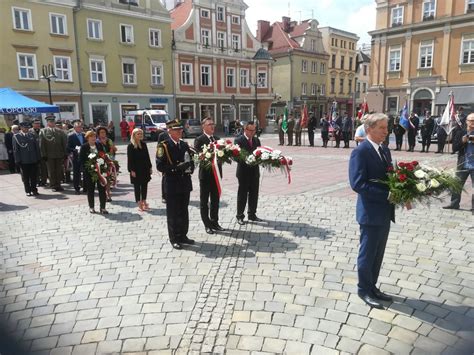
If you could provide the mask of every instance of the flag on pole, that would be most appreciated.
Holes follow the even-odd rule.
[[[448,135],[454,128],[457,123],[454,110],[454,94],[450,93],[446,107],[439,124],[445,131]]]
[[[331,121],[335,121],[337,117],[337,101],[333,101],[331,111]]]
[[[286,133],[288,129],[288,108],[289,107],[285,106],[284,114],[282,123],[281,127],[283,131],[284,132]]]
[[[400,119],[399,123],[406,131],[409,129],[410,123],[408,117],[408,112],[407,101],[406,101],[400,113]]]
[[[308,105],[304,104],[303,111],[302,110],[301,126],[302,128],[306,128],[308,124],[309,117],[308,116],[308,111],[307,106]]]

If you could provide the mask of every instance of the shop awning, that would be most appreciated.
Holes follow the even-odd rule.
[[[15,91],[10,88],[0,88],[0,114],[24,114],[47,113],[59,113],[59,107],[52,105],[47,104],[30,98],[23,95]]]
[[[436,105],[443,105],[447,104],[449,95],[451,91],[453,92],[455,105],[462,104],[470,104],[474,103],[474,86],[463,86],[461,87],[445,87],[441,88],[440,92],[437,94],[435,102]]]

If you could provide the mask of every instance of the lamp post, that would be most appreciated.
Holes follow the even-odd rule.
[[[49,65],[42,65],[42,76],[39,78],[47,81],[48,85],[49,101],[51,105],[53,104],[51,90],[51,80],[53,80],[57,78],[57,77],[54,72],[54,68],[52,64],[47,64]]]
[[[255,89],[255,116],[257,119],[258,121],[258,94],[257,90],[258,86],[258,81],[254,83],[250,80],[250,85],[254,87]]]

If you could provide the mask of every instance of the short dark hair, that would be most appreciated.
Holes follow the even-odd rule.
[[[255,121],[247,121],[249,122],[245,123],[244,128],[248,128],[246,127],[250,125],[255,125],[256,124]]]
[[[108,129],[106,127],[102,126],[98,126],[96,129],[97,136],[99,136],[101,131],[103,130],[107,133],[105,134],[108,134]]]

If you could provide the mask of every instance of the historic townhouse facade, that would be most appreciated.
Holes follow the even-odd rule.
[[[328,60],[329,56],[324,49],[321,33],[318,28],[318,21],[313,19],[303,21],[299,24],[288,17],[283,17],[281,22],[270,23],[262,20],[258,21],[257,39],[263,43],[275,60],[273,79],[273,83],[276,99],[272,105],[272,115],[280,115],[287,104],[293,111],[300,112],[305,103],[309,111],[315,113],[318,119],[327,111],[327,95],[326,81]]]
[[[359,38],[356,34],[331,27],[323,27],[319,29],[322,33],[324,45],[330,56],[327,80],[327,93],[329,105],[336,100],[339,113],[342,114],[346,112],[351,115],[354,111],[354,94],[356,77],[357,49],[357,42]]]
[[[0,63],[2,70],[0,77],[0,87],[9,87],[21,93],[37,100],[49,103],[48,82],[41,76],[47,76],[54,72],[57,77],[51,84],[53,93],[52,102],[60,107],[62,117],[74,119],[80,117],[80,94],[79,73],[77,63],[77,53],[73,13],[75,4],[74,0],[27,1],[23,0],[2,0],[0,4],[1,19],[0,24],[0,46],[1,50]]]
[[[176,90],[176,114],[182,119],[201,119],[209,115],[215,118],[217,125],[221,126],[225,120],[233,121],[238,118],[244,121],[250,120],[257,115],[261,125],[266,126],[265,116],[272,101],[272,60],[249,30],[245,18],[246,4],[240,0],[185,0],[171,4],[172,29],[174,33],[173,42],[175,92]]]
[[[372,37],[372,51],[371,86],[369,90],[369,108],[397,114],[407,101],[409,108],[421,115],[426,109],[435,114],[441,114],[447,102],[449,93],[453,91],[455,104],[464,106],[469,111],[474,111],[474,0],[414,0],[410,1],[392,0],[376,0],[377,5],[376,16],[376,29],[370,33]]]
[[[368,93],[368,89],[370,84],[370,71],[371,59],[369,55],[371,53],[367,53],[363,50],[359,49],[357,57],[356,79],[355,84],[356,110],[358,110],[363,102],[366,98]]]

